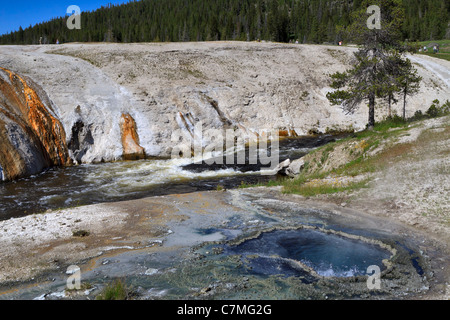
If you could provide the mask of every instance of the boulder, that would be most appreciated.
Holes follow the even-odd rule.
[[[275,168],[275,172],[281,175],[287,175],[286,172],[291,163],[290,159],[288,159],[284,161],[278,164],[279,165]]]
[[[292,161],[285,171],[286,175],[293,178],[300,174],[301,171],[304,167],[305,163],[303,159],[299,159]]]
[[[71,164],[65,140],[65,131],[55,111],[54,106],[41,88],[30,79],[19,75],[6,69],[0,67],[0,180],[11,180],[39,173],[46,168]]]

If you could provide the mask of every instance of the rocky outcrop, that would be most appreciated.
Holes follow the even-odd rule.
[[[286,174],[287,175],[292,178],[293,178],[300,174],[305,165],[305,161],[302,159],[299,159],[292,161],[287,169],[285,170]]]
[[[91,126],[86,125],[82,120],[77,120],[72,127],[71,132],[71,137],[68,143],[69,152],[71,153],[71,156],[75,163],[81,164],[84,156],[89,148],[94,144],[94,141],[91,130]]]
[[[134,119],[131,115],[127,114],[122,114],[120,123],[121,125],[121,131],[123,150],[123,158],[126,160],[136,160],[145,158],[145,152],[144,148],[139,145],[139,137],[137,133],[136,123]]]
[[[278,164],[278,166],[274,169],[277,174],[283,175],[287,175],[286,172],[286,171],[289,167],[291,163],[290,159],[286,159],[286,160]]]
[[[50,100],[38,85],[29,79],[21,76],[7,69],[0,68],[0,180],[11,180],[21,177],[38,173],[44,169],[54,166],[69,165],[71,162],[67,148],[65,131]]]
[[[281,175],[288,176],[292,178],[294,178],[299,175],[301,171],[304,167],[305,166],[305,162],[303,159],[299,159],[291,161],[292,160],[288,159],[279,164],[274,171]]]

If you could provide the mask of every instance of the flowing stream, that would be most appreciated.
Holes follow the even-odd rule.
[[[194,164],[192,159],[181,159],[155,160],[149,160],[114,162],[115,163],[88,164],[63,168],[55,168],[38,175],[10,182],[0,184],[0,220],[40,213],[50,209],[57,209],[106,202],[128,200],[160,195],[191,192],[217,189],[219,185],[225,188],[231,188],[238,187],[241,183],[252,184],[276,179],[276,175],[261,175],[261,170],[264,170],[260,164],[252,165],[247,163],[243,165],[227,164],[216,166],[209,166],[205,164]],[[281,162],[288,158],[292,160],[300,158],[315,148],[336,139],[336,136],[326,135],[325,136],[290,138],[280,142],[279,158]]]

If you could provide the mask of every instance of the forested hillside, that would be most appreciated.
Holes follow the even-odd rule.
[[[0,44],[37,44],[42,36],[42,43],[69,42],[100,42],[107,41],[116,42],[189,41],[240,40],[244,41],[265,40],[282,42],[297,41],[301,43],[311,43],[336,42],[344,39],[340,31],[342,26],[347,26],[352,20],[352,13],[361,7],[362,0],[142,0],[120,5],[110,5],[91,12],[83,12],[81,16],[81,29],[68,30],[66,23],[67,16],[18,30],[0,37]],[[418,41],[450,38],[450,2],[446,0],[402,0],[404,5],[406,17],[403,29],[403,37],[412,41]]]

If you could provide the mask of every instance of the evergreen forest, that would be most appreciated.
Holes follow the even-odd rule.
[[[36,44],[78,42],[170,42],[227,40],[248,41],[263,41],[313,43],[336,43],[340,41],[349,42],[353,39],[341,31],[353,22],[355,12],[361,11],[362,0],[140,0],[118,5],[104,6],[94,11],[81,12],[81,29],[69,29],[67,25],[68,15],[57,18],[34,25],[20,27],[17,31],[0,36],[0,44]],[[450,38],[450,0],[401,0],[405,11],[404,23],[401,31],[404,39],[411,41],[424,41]]]

